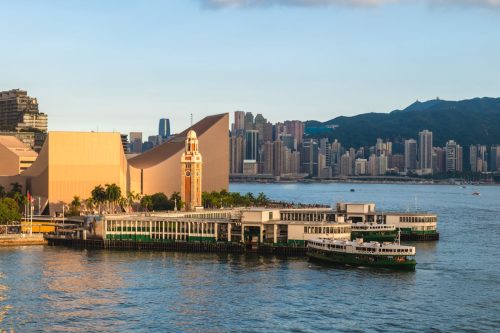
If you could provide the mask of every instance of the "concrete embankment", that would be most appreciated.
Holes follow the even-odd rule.
[[[13,234],[7,235],[0,235],[0,246],[13,246],[36,245],[44,245],[48,243],[43,237],[43,235],[35,235]]]

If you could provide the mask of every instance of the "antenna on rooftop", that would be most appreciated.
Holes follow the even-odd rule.
[[[193,124],[193,115],[191,112],[190,117],[190,121],[192,127]]]

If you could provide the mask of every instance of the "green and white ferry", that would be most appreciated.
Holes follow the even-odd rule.
[[[353,241],[345,240],[336,240],[328,238],[320,238],[309,240],[307,247],[307,256],[311,259],[332,263],[353,266],[360,266],[412,271],[415,270],[416,262],[414,258],[416,253],[415,247],[400,245],[398,236],[398,241],[393,243],[386,242],[382,243],[376,242],[364,242],[363,239],[357,239]]]
[[[397,231],[395,225],[390,225],[374,223],[364,222],[359,222],[351,224],[351,240],[354,240],[360,238],[364,239],[366,241],[389,242],[394,242],[397,236]]]

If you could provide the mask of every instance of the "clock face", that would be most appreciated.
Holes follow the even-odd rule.
[[[185,173],[187,177],[188,175],[188,178],[191,174],[189,170],[188,169]]]

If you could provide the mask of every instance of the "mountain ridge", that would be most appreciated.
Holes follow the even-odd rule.
[[[437,99],[422,102],[418,101],[401,110],[394,110],[388,113],[365,113],[353,116],[340,116],[324,122],[306,121],[306,134],[313,138],[328,137],[332,140],[337,139],[346,147],[373,146],[378,138],[399,141],[410,138],[417,138],[420,130],[428,129],[434,133],[434,146],[444,146],[447,140],[453,139],[463,146],[477,143],[490,145],[495,144],[500,144],[500,98],[484,97],[453,101]]]

